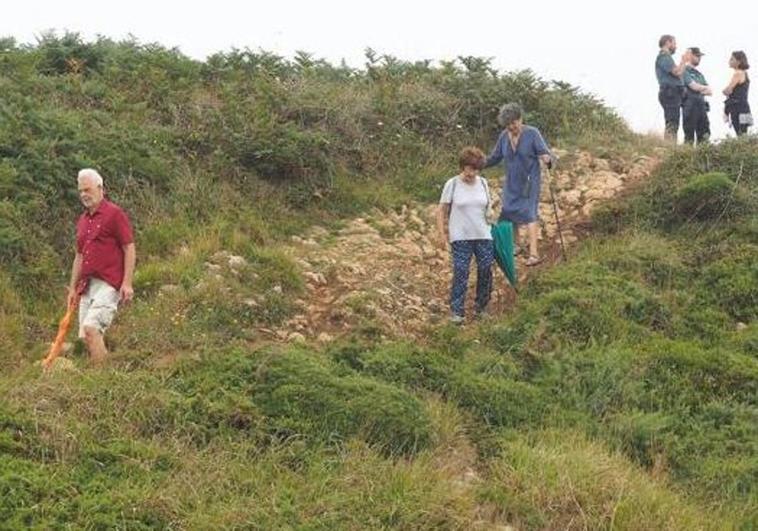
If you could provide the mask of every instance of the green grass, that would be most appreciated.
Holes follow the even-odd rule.
[[[0,528],[486,529],[508,525],[525,529],[751,529],[758,525],[758,442],[757,211],[758,158],[754,138],[671,152],[655,175],[632,195],[596,212],[593,235],[573,250],[568,261],[533,275],[508,314],[465,329],[442,326],[413,341],[385,341],[368,313],[364,327],[328,346],[268,346],[258,329],[282,325],[306,292],[296,259],[282,242],[315,224],[332,228],[373,208],[394,209],[411,200],[434,201],[461,145],[494,139],[494,114],[504,98],[531,103],[529,120],[566,145],[588,145],[606,159],[649,151],[651,141],[632,136],[607,107],[571,87],[543,82],[529,72],[495,75],[473,57],[439,68],[371,58],[365,73],[237,50],[198,63],[161,48],[102,40],[90,44],[68,34],[24,50],[2,40],[0,147],[0,358],[5,368],[0,386]],[[57,325],[71,254],[71,223],[78,208],[70,179],[82,165],[102,167],[113,197],[131,212],[138,240],[137,298],[108,334],[112,352],[106,369],[91,369],[77,346],[72,367],[43,376],[37,365]],[[82,73],[69,72],[71,58],[88,60]],[[365,311],[367,301],[357,297],[353,309]],[[228,255],[242,256],[244,264],[231,266]]]

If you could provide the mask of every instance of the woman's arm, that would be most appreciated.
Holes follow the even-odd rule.
[[[547,144],[539,131],[535,128],[535,134],[533,146],[535,155],[539,157],[546,165],[551,165],[553,160],[553,156]]]
[[[502,142],[503,134],[502,132],[498,137],[497,141],[490,154],[487,158],[484,164],[483,169],[493,166],[501,162],[503,158]]]
[[[438,206],[436,219],[437,223],[438,239],[439,246],[443,249],[446,248],[448,238],[447,237],[447,230],[446,226],[449,216],[451,206],[450,203],[440,203]]]
[[[723,95],[730,96],[736,87],[743,82],[744,77],[743,79],[744,73],[739,70],[735,71],[729,84],[723,91]]]

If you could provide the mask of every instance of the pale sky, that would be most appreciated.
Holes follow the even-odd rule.
[[[21,43],[31,43],[46,29],[79,31],[87,39],[99,34],[118,40],[132,34],[142,42],[159,42],[200,60],[213,53],[238,48],[264,49],[291,58],[298,49],[335,63],[344,58],[351,66],[363,66],[365,47],[406,60],[438,60],[470,55],[493,58],[493,65],[502,71],[529,68],[544,78],[567,81],[597,95],[617,110],[637,132],[662,131],[663,123],[653,66],[659,36],[664,33],[676,35],[680,51],[689,46],[698,46],[706,53],[700,68],[718,95],[712,97],[710,117],[714,138],[728,134],[721,118],[723,97],[719,95],[732,74],[726,63],[732,50],[743,49],[751,62],[758,65],[758,2],[668,2],[641,0],[617,4],[611,1],[503,1],[469,0],[464,2],[384,0],[380,2],[333,0],[248,2],[224,0],[192,2],[134,0],[118,2],[83,0],[29,0],[5,2],[0,20],[0,36],[13,36]],[[755,90],[750,99],[755,109]]]

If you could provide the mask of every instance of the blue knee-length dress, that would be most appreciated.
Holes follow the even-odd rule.
[[[505,176],[502,191],[502,207],[501,218],[509,220],[517,224],[524,224],[534,222],[539,219],[538,207],[540,195],[541,178],[540,155],[551,155],[550,150],[539,131],[535,127],[524,125],[515,151],[506,131],[501,132],[496,144],[486,162],[484,167],[490,167],[504,161]]]

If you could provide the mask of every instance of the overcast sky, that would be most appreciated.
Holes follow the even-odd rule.
[[[35,37],[47,29],[78,31],[88,38],[99,34],[119,40],[132,34],[142,42],[158,42],[198,59],[235,47],[267,50],[290,57],[299,49],[336,63],[344,58],[351,66],[362,66],[365,47],[404,59],[452,59],[460,55],[491,57],[499,70],[530,68],[545,78],[568,81],[600,97],[614,107],[637,132],[662,131],[663,124],[653,67],[659,35],[667,32],[676,35],[680,50],[697,45],[706,53],[700,68],[718,94],[728,82],[731,72],[726,62],[734,49],[744,49],[752,63],[758,61],[758,2],[668,2],[645,0],[618,3],[610,1],[501,1],[469,0],[462,2],[384,0],[380,2],[334,0],[245,2],[225,0],[194,2],[132,0],[119,2],[83,0],[28,0],[4,2],[0,25],[0,36],[12,36],[22,43],[35,42]],[[713,96],[710,117],[715,138],[728,134],[721,118],[722,96]]]

